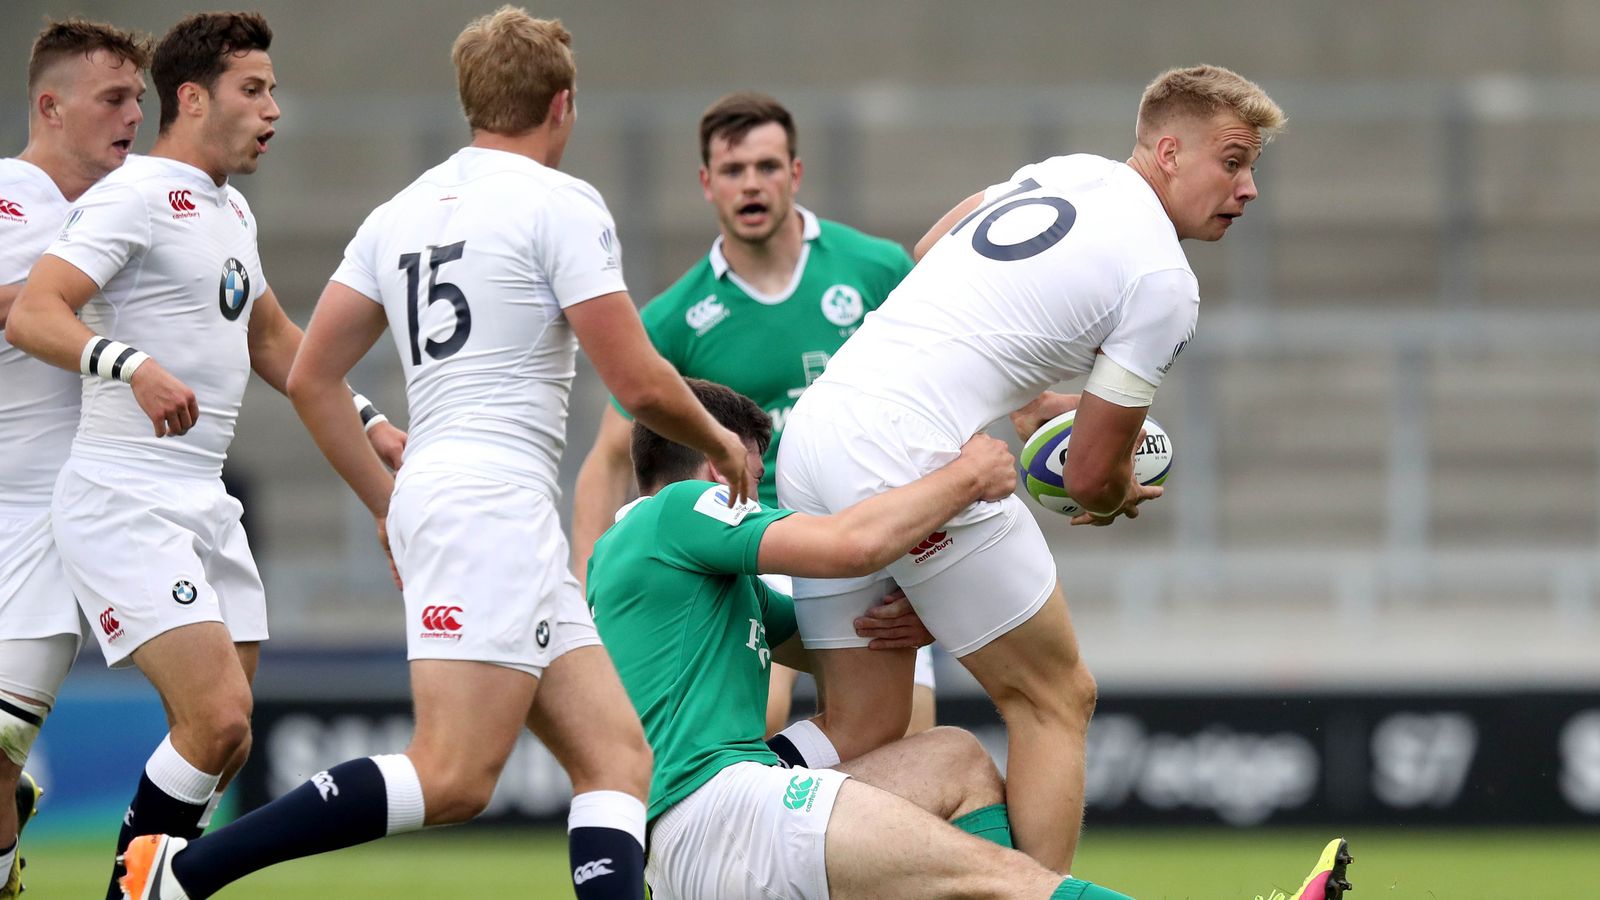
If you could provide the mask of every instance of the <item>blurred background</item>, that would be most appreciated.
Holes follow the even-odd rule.
[[[805,177],[798,199],[819,214],[910,245],[950,205],[1031,161],[1071,151],[1126,158],[1142,86],[1167,67],[1210,61],[1239,70],[1275,96],[1291,122],[1259,162],[1260,197],[1223,243],[1185,245],[1205,297],[1198,332],[1152,410],[1173,437],[1177,462],[1165,496],[1134,523],[1079,530],[1040,510],[1103,701],[1091,734],[1090,823],[1588,823],[1600,817],[1600,202],[1600,5],[1591,0],[1320,2],[766,2],[555,0],[530,9],[571,27],[579,61],[579,119],[563,168],[598,187],[617,218],[631,292],[642,304],[699,259],[717,231],[696,183],[698,114],[723,92],[751,87],[774,93],[796,113]],[[229,462],[271,598],[273,639],[262,668],[255,758],[243,780],[245,802],[274,795],[332,760],[402,744],[408,731],[401,609],[375,547],[370,518],[321,459],[284,399],[253,384]],[[492,8],[426,0],[256,3],[270,17],[283,118],[258,174],[235,180],[258,216],[267,279],[301,324],[365,213],[469,139],[454,97],[448,46],[467,20]],[[91,648],[41,741],[37,765],[63,773],[126,754],[132,771],[162,733],[159,710],[139,679],[108,672]],[[6,1],[0,40],[0,153],[24,146],[26,50],[46,15],[82,14],[160,33],[194,5],[163,0]],[[564,779],[531,738],[513,763],[494,812],[506,822],[564,814]],[[119,810],[130,779],[117,770],[60,788],[58,827]],[[563,470],[566,491],[592,440],[606,392],[580,363]],[[941,716],[998,737],[992,714],[957,664],[940,659]],[[380,341],[351,381],[403,424],[404,394],[392,345]],[[127,714],[126,753],[107,749],[106,716]],[[156,99],[150,91],[140,149],[154,139]]]

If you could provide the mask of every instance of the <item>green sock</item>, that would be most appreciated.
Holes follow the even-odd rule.
[[[1014,848],[1007,807],[1002,803],[981,808],[953,820],[951,824],[963,831],[1007,848]]]
[[[1060,884],[1050,896],[1050,900],[1133,900],[1128,896],[1080,879],[1069,878]]]

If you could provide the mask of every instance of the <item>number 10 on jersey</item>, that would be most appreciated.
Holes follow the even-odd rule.
[[[448,245],[429,247],[428,252],[428,280],[426,303],[430,305],[439,301],[447,301],[453,306],[456,318],[455,326],[448,338],[440,342],[431,338],[419,344],[420,318],[422,310],[420,305],[421,253],[407,253],[400,256],[398,267],[406,271],[407,285],[406,309],[412,366],[421,366],[423,349],[433,360],[442,360],[458,352],[466,341],[471,329],[471,311],[464,293],[454,284],[438,280],[439,269],[443,264],[460,259],[464,250],[465,240]]]

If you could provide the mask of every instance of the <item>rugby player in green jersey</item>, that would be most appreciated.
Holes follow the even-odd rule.
[[[794,202],[805,168],[797,155],[794,118],[774,97],[752,92],[737,92],[721,98],[704,112],[699,126],[702,192],[716,213],[720,232],[706,256],[642,310],[642,318],[655,348],[683,374],[725,384],[751,398],[773,418],[774,441],[764,457],[768,476],[760,483],[760,501],[770,508],[777,505],[773,474],[779,438],[792,405],[869,312],[877,308],[913,266],[901,245],[819,217]],[[628,453],[631,421],[614,401],[603,411],[598,436],[580,471],[575,491],[573,525],[574,572],[581,581],[594,540],[611,524],[613,514],[635,491]],[[935,722],[931,654],[926,648],[918,654],[909,733],[925,730]],[[767,728],[773,733],[786,724],[795,671],[774,666]]]
[[[1118,900],[1123,894],[1048,870],[1011,848],[1002,778],[973,735],[956,728],[939,728],[899,741],[833,768],[786,768],[762,740],[769,666],[776,659],[807,665],[797,637],[792,599],[766,586],[756,573],[776,572],[807,577],[836,577],[869,570],[905,552],[969,501],[1006,496],[1016,480],[1005,444],[980,433],[967,442],[956,460],[920,479],[827,517],[811,517],[747,501],[730,508],[722,477],[703,455],[635,425],[630,436],[635,473],[646,494],[619,512],[616,523],[597,543],[588,565],[587,595],[597,627],[644,726],[656,760],[648,806],[650,852],[645,874],[656,900],[837,900],[947,897]],[[771,421],[758,404],[722,386],[691,379],[691,388],[717,420],[743,438],[755,470],[771,439]],[[1274,900],[1334,900],[1346,889],[1344,841],[1329,843],[1300,891]],[[879,635],[884,648],[912,646],[931,638],[899,600],[857,626],[863,636]]]

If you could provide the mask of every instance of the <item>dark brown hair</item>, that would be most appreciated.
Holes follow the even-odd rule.
[[[761,125],[772,123],[779,123],[786,132],[790,159],[795,159],[797,147],[796,131],[792,116],[786,108],[773,97],[758,92],[744,91],[725,95],[707,109],[700,120],[699,133],[701,156],[704,165],[709,165],[709,148],[713,138],[721,137],[733,145],[740,143],[751,130]]]
[[[194,83],[211,93],[228,66],[227,56],[257,50],[266,51],[271,47],[272,32],[264,17],[256,12],[215,12],[191,15],[173,26],[160,40],[155,49],[151,69],[160,104],[159,130],[164,131],[178,116],[177,90],[185,83]]]
[[[93,22],[78,18],[70,18],[60,21],[49,21],[35,39],[30,56],[28,70],[28,87],[31,94],[45,71],[56,63],[72,55],[82,55],[87,57],[97,50],[103,50],[121,60],[130,62],[142,70],[150,65],[150,42],[147,36],[103,23]]]
[[[631,453],[636,477],[642,489],[649,491],[689,478],[706,459],[705,455],[690,447],[668,440],[635,420],[631,438]],[[759,453],[765,454],[772,438],[772,420],[765,410],[748,397],[720,384],[689,377],[686,381],[696,397],[716,421],[733,432],[744,441],[754,443]]]

